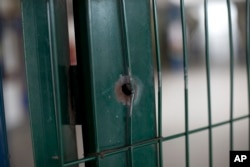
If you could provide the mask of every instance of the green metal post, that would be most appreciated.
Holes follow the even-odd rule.
[[[25,60],[27,72],[27,77],[29,97],[29,108],[31,120],[31,124],[32,136],[35,164],[36,167],[47,167],[51,166],[56,167],[60,167],[61,165],[59,159],[60,155],[56,125],[56,118],[53,91],[51,61],[50,40],[48,26],[49,28],[47,10],[47,5],[46,1],[40,0],[35,1],[31,0],[22,1],[23,23],[24,38],[25,52]]]
[[[65,1],[57,0],[50,0],[46,1],[42,0],[24,0],[22,4],[23,30],[24,38],[25,58],[29,100],[29,109],[31,121],[31,126],[35,166],[38,167],[61,167],[66,162],[77,158],[75,140],[71,141],[69,148],[63,141],[65,136],[74,139],[74,129],[65,124],[67,124],[68,104],[68,87],[67,82],[69,55],[68,46],[68,39],[66,7]],[[67,135],[63,135],[64,130]]]
[[[96,161],[87,162],[85,166],[96,166],[105,167],[114,166],[119,167],[124,166],[139,166],[150,167],[157,166],[157,143],[138,148],[133,145],[136,143],[151,140],[157,137],[156,130],[156,121],[154,95],[154,85],[152,59],[152,46],[150,16],[150,0],[126,0],[122,1],[112,0],[101,1],[97,0],[90,0],[86,1],[74,0],[74,11],[76,35],[77,63],[78,62],[80,78],[79,85],[83,85],[82,96],[85,115],[83,128],[84,138],[84,147],[86,156],[90,157],[95,154],[97,157]],[[121,88],[125,80],[133,84],[135,91],[134,98],[124,95]],[[123,151],[105,157],[107,152],[112,152],[120,147]],[[125,102],[120,100],[120,96],[125,97]],[[129,142],[125,139],[129,137]]]

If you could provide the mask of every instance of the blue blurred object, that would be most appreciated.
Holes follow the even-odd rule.
[[[172,4],[170,3],[167,8],[166,13],[167,22],[170,22],[175,20],[179,20],[181,19],[181,15],[180,6],[176,5],[177,4]]]
[[[0,16],[0,44],[1,42],[3,30],[3,19],[1,15]]]
[[[9,161],[8,148],[7,139],[6,124],[4,110],[3,96],[2,81],[2,65],[1,65],[0,72],[0,167],[9,167]],[[0,46],[1,44],[2,33],[3,27],[3,20],[0,15]],[[2,64],[2,60],[0,63],[0,64]],[[1,54],[1,51],[0,53]],[[1,58],[1,55],[0,56]]]
[[[3,95],[2,82],[2,78],[0,74],[1,79],[0,77],[0,167],[9,167],[9,159],[8,150],[7,137],[6,126],[4,110]]]
[[[182,40],[182,36],[181,17],[180,6],[173,4],[169,4],[169,5],[166,11],[166,36],[167,37],[166,39],[168,47],[168,53],[167,55],[169,56],[170,68],[175,71],[178,71],[183,69],[183,53]]]

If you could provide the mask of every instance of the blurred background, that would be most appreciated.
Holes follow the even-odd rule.
[[[30,133],[29,118],[27,97],[26,84],[23,47],[22,30],[21,9],[19,0],[0,0],[0,67],[3,72],[3,80],[4,100],[6,121],[7,125],[9,148],[10,155],[11,167],[33,167],[33,158],[31,137]]]
[[[182,31],[181,24],[180,2],[175,0],[164,1],[158,0],[158,7],[159,29],[161,48],[161,52],[163,67],[163,136],[169,136],[180,133],[185,131],[185,123],[184,83],[183,60]],[[230,60],[229,33],[228,12],[226,0],[208,0],[208,20],[211,81],[211,99],[212,123],[214,124],[229,120],[230,116]],[[208,110],[207,85],[205,59],[204,5],[204,1],[198,0],[185,0],[185,9],[187,28],[187,50],[189,65],[188,69],[189,113],[189,129],[194,130],[208,125]],[[234,56],[234,108],[234,119],[249,114],[248,106],[246,56],[246,1],[240,0],[231,0]],[[213,165],[216,167],[228,167],[229,163],[230,137],[229,124],[221,126],[212,129],[213,137]],[[204,131],[190,135],[190,166],[195,167],[208,167],[208,131]],[[181,167],[185,166],[185,137],[164,143],[164,166],[169,167]],[[249,142],[249,129],[248,118],[234,123],[234,150],[248,150]]]
[[[24,56],[22,34],[21,9],[19,0],[0,0],[0,67],[3,73],[4,100],[8,133],[11,167],[34,167],[33,161],[32,146],[30,130],[24,61]],[[178,0],[157,0],[158,5],[159,29],[163,70],[163,135],[168,136],[184,132],[185,128],[184,121],[184,86],[182,33],[181,24],[180,5]],[[212,123],[217,123],[229,120],[230,100],[230,83],[229,40],[228,17],[226,0],[210,0],[208,6],[208,22],[210,51],[211,73]],[[204,14],[203,1],[199,0],[185,0],[185,4],[187,24],[187,41],[189,61],[189,117],[190,121],[189,126],[191,130],[207,126],[208,122],[207,87],[205,65],[205,46],[204,23]],[[232,12],[233,36],[235,67],[234,72],[235,76],[234,81],[234,119],[248,114],[247,76],[246,63],[246,4],[244,0],[231,0],[232,4],[231,8]],[[214,167],[229,167],[229,125],[227,124],[213,129],[213,144]],[[208,131],[204,131],[190,135],[190,155],[192,167],[208,167]],[[164,167],[185,167],[185,138],[179,138],[164,143]],[[234,123],[234,140],[235,150],[248,150],[249,138],[248,119],[239,121]],[[69,14],[69,31],[71,55],[75,55],[74,44],[74,30],[71,1],[68,0]],[[70,63],[76,65],[74,58]]]

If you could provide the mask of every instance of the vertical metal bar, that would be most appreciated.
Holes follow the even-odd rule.
[[[246,35],[247,33],[246,42],[246,57],[247,73],[248,89],[248,104],[249,116],[250,114],[250,1],[248,0],[246,0]],[[249,133],[249,150],[250,148],[250,131]],[[250,130],[250,118],[249,120],[249,132]]]
[[[180,0],[181,14],[182,31],[183,51],[183,56],[184,62],[183,60],[184,70],[184,83],[185,101],[185,139],[186,163],[186,167],[189,167],[189,131],[189,122],[188,105],[188,61],[187,46],[186,29],[186,24],[185,11],[185,7],[184,0]]]
[[[81,86],[79,90],[80,98],[84,102],[81,104],[81,108],[83,116],[80,118],[82,121],[83,140],[85,157],[86,156],[91,153],[100,151],[100,146],[98,141],[97,124],[96,102],[95,97],[95,93],[96,88],[94,80],[95,74],[94,76],[95,70],[93,63],[93,53],[94,49],[93,34],[93,21],[92,9],[90,0],[82,1],[77,0],[73,2],[73,7],[74,17],[76,45],[78,74],[78,79],[77,81]],[[95,161],[86,162],[84,166],[98,166],[99,162],[99,157],[97,157]]]
[[[4,102],[3,95],[2,78],[2,71],[0,68],[0,137],[1,135],[0,142],[0,166],[3,167],[8,167],[10,166],[9,161],[8,144],[7,139],[6,124],[4,110]]]
[[[59,160],[60,156],[60,152],[58,146],[58,140],[56,124],[56,116],[54,104],[53,90],[51,68],[51,53],[50,51],[48,23],[47,2],[43,0],[27,0],[21,1],[22,9],[23,32],[24,36],[25,60],[29,99],[29,107],[31,122],[31,126],[34,156],[34,162],[36,167],[58,167],[62,165]]]
[[[124,59],[127,72],[127,74],[129,74],[132,72],[130,71],[131,69],[130,51],[130,46],[129,42],[128,29],[127,18],[126,9],[126,5],[125,0],[122,0],[122,9],[121,7],[122,13],[121,12],[122,16],[122,20],[123,28],[124,42],[125,50],[124,48],[125,54]]]
[[[60,153],[60,161],[62,167],[64,163],[63,139],[62,130],[61,108],[60,104],[60,98],[59,81],[58,70],[56,66],[57,63],[58,65],[57,55],[58,55],[56,47],[57,45],[56,36],[55,17],[55,13],[54,8],[55,8],[54,4],[54,0],[51,0],[47,2],[48,8],[48,17],[49,27],[50,43],[51,47],[52,45],[51,54],[51,67],[52,71],[53,89],[54,98],[55,104],[55,110],[57,114],[56,120],[57,128],[57,135],[59,140],[58,143],[59,146],[58,146]]]
[[[92,13],[91,0],[87,0],[86,3],[87,9],[87,15],[90,17],[87,17],[87,30],[88,36],[87,34],[89,46],[89,61],[90,67],[92,74],[90,77],[91,83],[90,87],[93,93],[94,92],[96,91],[96,88],[95,83],[93,78],[94,74],[93,61],[93,56],[92,54],[94,49],[93,46],[94,44],[93,40],[92,23],[93,23],[92,18]],[[101,151],[100,150],[100,147],[98,141],[97,143],[99,136],[98,138],[97,129],[97,124],[96,120],[97,120],[95,109],[96,111],[96,106],[97,106],[94,95],[92,96],[91,97],[91,101],[93,104],[93,108],[92,108],[94,120],[93,128],[95,133],[94,137],[95,141],[95,147],[97,152]],[[99,162],[100,161],[97,161],[97,165]],[[77,58],[78,60],[78,57]],[[99,160],[99,157],[98,158]]]
[[[59,140],[58,145],[60,152],[60,161],[62,165],[67,161],[72,160],[76,158],[76,147],[75,143],[73,139],[74,134],[73,130],[69,130],[68,101],[68,93],[67,95],[68,89],[68,75],[69,59],[68,38],[67,20],[66,1],[64,0],[50,0],[47,5],[48,5],[49,32],[50,43],[51,49],[50,48],[51,54],[51,59],[53,91],[55,106],[57,129],[57,133]],[[68,141],[71,140],[71,146],[68,148],[65,141]]]
[[[132,129],[133,125],[132,124],[132,114],[134,98],[134,87],[132,79],[131,63],[130,56],[130,48],[128,32],[128,27],[126,9],[126,5],[125,0],[122,0],[121,3],[122,8],[121,9],[122,21],[124,45],[124,53],[125,51],[124,58],[124,62],[126,70],[126,74],[128,75],[130,81],[132,94],[131,97],[130,103],[128,107],[127,122],[127,143],[130,147],[132,144],[133,142],[132,139]],[[128,153],[129,161],[129,166],[132,167],[133,167],[133,149],[131,146],[130,148]]]
[[[230,0],[227,0],[228,17],[229,29],[229,38],[230,56],[230,150],[233,150],[233,111],[234,103],[233,99],[234,91],[234,56],[233,39],[232,24],[231,9],[231,5]]]
[[[74,130],[69,129],[68,102],[68,78],[69,56],[69,47],[68,49],[69,44],[67,24],[67,20],[66,1],[64,0],[47,0],[48,21],[50,48],[50,54],[52,74],[53,94],[55,105],[56,120],[58,141],[58,146],[60,153],[60,162],[62,166],[66,161],[74,160],[77,156],[76,151],[76,147],[74,137]],[[71,146],[66,145],[66,141],[68,141],[71,140]]]
[[[132,118],[130,114],[130,111],[128,111],[127,116],[127,123],[126,121],[127,127],[127,131],[126,129],[127,133],[127,145],[130,146],[132,145]],[[128,150],[128,161],[129,167],[133,167],[133,149],[131,146]]]
[[[210,71],[210,61],[209,44],[209,37],[208,20],[208,0],[204,0],[204,11],[205,23],[204,21],[205,29],[205,45],[206,69],[207,85],[207,89],[208,107],[208,124],[209,130],[208,128],[209,136],[209,166],[212,167],[213,165],[213,156],[212,151],[213,153],[212,136],[212,126],[211,128],[212,123],[212,119],[211,104],[211,88]]]
[[[157,66],[157,70],[158,88],[158,137],[162,137],[162,76],[161,65],[160,48],[159,40],[158,25],[157,11],[157,7],[156,0],[153,0],[152,2],[153,6],[153,10],[154,30],[155,44],[156,48],[156,52],[157,60],[156,58]],[[159,140],[159,166],[161,167],[163,166],[162,151],[163,153],[162,146],[162,140]]]

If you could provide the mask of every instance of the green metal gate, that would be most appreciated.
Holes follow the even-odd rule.
[[[29,98],[29,108],[31,116],[32,133],[35,163],[36,167],[76,166],[83,162],[87,167],[98,166],[102,167],[119,166],[144,167],[163,166],[163,160],[162,146],[163,142],[176,139],[180,137],[185,137],[185,143],[186,167],[190,166],[189,136],[194,133],[208,130],[209,142],[209,166],[213,167],[213,150],[212,129],[226,124],[230,124],[230,149],[233,150],[233,125],[235,121],[249,119],[250,114],[237,118],[233,117],[234,62],[230,0],[227,0],[230,37],[230,83],[231,87],[230,102],[230,119],[216,124],[212,124],[211,109],[210,62],[207,13],[207,0],[204,0],[205,20],[207,94],[208,106],[208,125],[194,130],[189,129],[189,119],[188,70],[188,63],[185,9],[184,0],[180,0],[182,28],[184,61],[185,123],[185,132],[176,135],[168,136],[162,136],[162,79],[157,17],[156,0],[73,0],[74,12],[77,58],[77,69],[75,81],[77,86],[77,97],[70,97],[69,92],[74,90],[69,90],[69,58],[66,7],[66,0],[22,0],[25,51]],[[82,125],[83,131],[84,158],[78,160],[76,152],[76,143],[74,126],[77,124]],[[248,85],[250,85],[249,67],[250,29],[249,21],[250,1],[247,0],[247,59]],[[154,85],[153,54],[156,54],[158,86],[158,104],[155,104]],[[70,112],[70,98],[75,102],[76,110]],[[71,121],[77,114],[77,123]],[[154,42],[156,47],[156,53],[152,50]],[[154,17],[151,27],[151,13]],[[248,93],[250,98],[250,86],[248,86]]]

